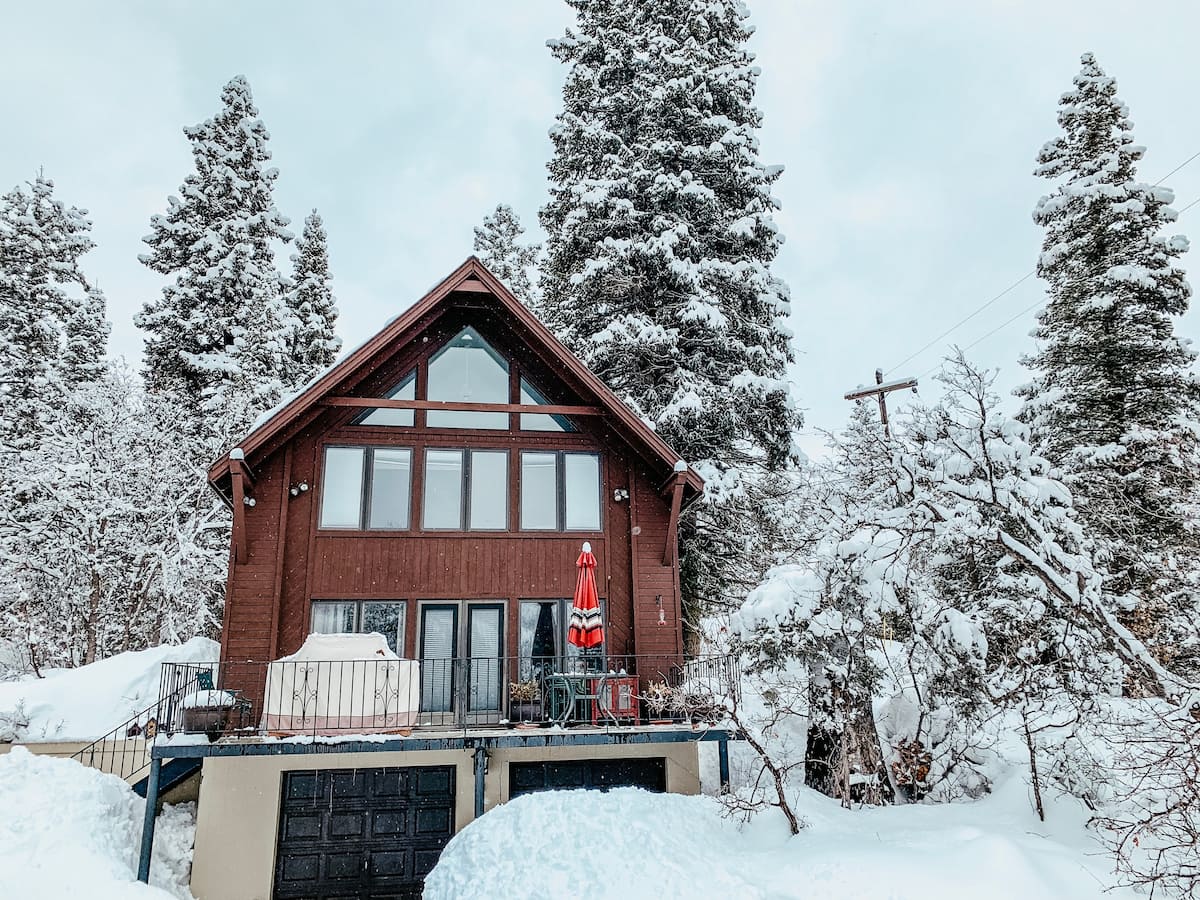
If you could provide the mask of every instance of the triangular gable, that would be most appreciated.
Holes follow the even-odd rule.
[[[680,455],[636,415],[547,329],[476,257],[472,256],[406,311],[387,324],[382,330],[319,376],[309,386],[261,420],[230,453],[222,456],[209,468],[208,481],[226,497],[232,462],[243,459],[251,465],[262,452],[270,453],[320,412],[320,404],[326,397],[335,396],[337,389],[365,367],[369,366],[455,293],[468,292],[490,297],[525,330],[529,341],[537,343],[586,389],[604,411],[607,422],[647,461],[658,466],[665,479],[680,471],[689,499],[703,491],[703,481],[694,470],[680,466]]]

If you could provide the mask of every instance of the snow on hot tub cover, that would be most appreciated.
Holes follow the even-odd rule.
[[[310,634],[298,652],[267,665],[263,725],[268,732],[328,735],[393,731],[410,727],[416,722],[421,694],[418,663],[397,657],[380,633],[362,634]]]

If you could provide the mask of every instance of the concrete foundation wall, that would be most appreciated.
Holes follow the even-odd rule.
[[[474,765],[473,750],[301,754],[237,757],[209,757],[204,760],[201,778],[191,889],[198,900],[269,900],[272,891],[283,772],[299,770],[455,765],[456,774],[455,828],[459,831],[474,819]],[[508,799],[508,767],[513,762],[600,758],[665,757],[667,791],[694,795],[700,792],[697,744],[691,743],[490,750],[485,785],[485,810]]]

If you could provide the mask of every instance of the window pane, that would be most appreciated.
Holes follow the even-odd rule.
[[[507,526],[508,489],[507,484],[507,453],[491,451],[473,451],[471,457],[470,524],[471,529],[504,530]]]
[[[423,527],[431,529],[461,529],[462,522],[462,451],[428,450],[426,456],[423,510]]]
[[[322,488],[320,526],[326,528],[360,528],[364,448],[351,448],[331,447],[326,449]]]
[[[453,707],[453,675],[455,640],[457,621],[455,609],[441,607],[430,607],[423,610],[421,641],[422,710],[429,712],[449,712]]]
[[[520,426],[521,430],[542,431],[572,432],[576,430],[567,418],[560,415],[520,414]],[[520,403],[526,405],[546,405],[548,401],[545,397],[524,379],[521,379],[520,390]]]
[[[558,646],[561,627],[559,612],[562,600],[522,602],[520,606],[520,633],[519,637],[520,679],[526,681],[544,674],[550,674],[558,668]]]
[[[466,328],[431,359],[429,366],[428,400],[435,401],[477,403],[509,403],[509,363],[488,345],[473,328]],[[509,428],[509,415],[505,413],[429,410],[426,415],[429,427],[504,429]]]
[[[313,601],[312,608],[311,633],[332,634],[353,633],[355,629],[355,620],[356,604],[352,602],[345,602]]]
[[[592,454],[580,454],[570,453],[564,455],[565,477],[565,524],[567,529],[600,530],[600,490],[599,457]]]
[[[405,529],[409,527],[411,471],[411,450],[406,448],[394,449],[376,448],[372,455],[372,477],[370,494],[369,527],[384,529]]]
[[[401,409],[376,409],[369,412],[357,420],[356,424],[379,426],[414,426],[414,411]],[[409,373],[396,388],[386,395],[388,399],[407,400],[415,400],[415,373]]]
[[[499,710],[500,693],[501,623],[501,610],[493,607],[472,608],[468,609],[469,625],[470,684],[468,698],[468,710],[473,712]]]
[[[553,453],[535,452],[522,452],[521,457],[521,528],[528,530],[538,529],[553,530],[558,528],[557,503],[557,455]]]
[[[395,602],[379,602],[372,601],[362,603],[362,621],[360,631],[364,633],[380,633],[387,639],[389,647],[395,652],[401,653],[403,646],[404,618],[404,604]]]

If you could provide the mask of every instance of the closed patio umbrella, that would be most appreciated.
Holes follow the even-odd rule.
[[[577,562],[578,571],[577,582],[570,616],[567,640],[571,644],[586,650],[598,647],[604,642],[603,627],[594,573],[597,561],[591,551],[590,543],[585,542]]]

